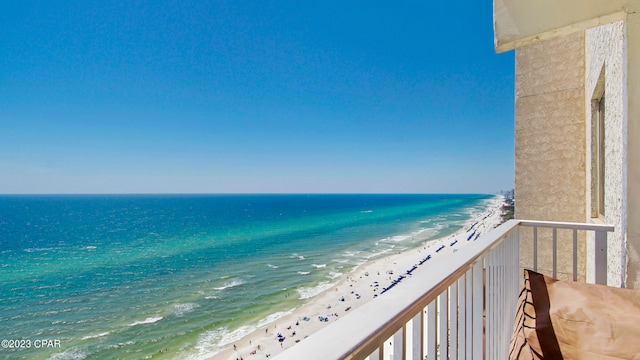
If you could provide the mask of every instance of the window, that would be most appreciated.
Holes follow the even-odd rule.
[[[591,115],[592,122],[591,127],[591,189],[592,217],[604,219],[605,211],[605,173],[606,169],[605,134],[605,102],[604,79],[604,66],[592,98]]]

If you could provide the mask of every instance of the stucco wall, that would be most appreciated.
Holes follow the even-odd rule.
[[[626,237],[627,249],[627,287],[640,289],[640,11],[628,12],[625,24],[625,61],[627,90],[626,101],[626,109],[625,114],[627,126],[626,130],[628,139],[626,157],[627,214],[627,232]],[[640,5],[635,8],[640,9]]]
[[[590,103],[600,77],[604,75],[605,112],[605,224],[615,225],[615,232],[608,235],[608,273],[607,280],[609,285],[619,286],[625,285],[626,253],[625,244],[627,221],[626,159],[625,155],[627,140],[625,109],[625,89],[626,85],[624,53],[624,43],[625,25],[623,21],[613,23],[586,30],[585,37],[586,44],[585,107],[588,109],[585,120],[588,124],[591,120]],[[591,174],[591,142],[587,140],[587,174]],[[591,236],[587,243],[587,254],[593,253],[593,242]],[[592,190],[591,177],[587,176],[587,190]],[[591,209],[592,196],[587,196],[587,209]],[[591,127],[587,126],[586,139],[591,139]],[[587,267],[592,268],[592,258],[587,258]],[[592,219],[588,216],[591,221],[599,223],[600,219]]]
[[[515,179],[516,217],[522,219],[582,222],[586,221],[586,145],[584,64],[585,48],[584,30],[573,34],[516,49],[515,150]],[[558,232],[560,278],[568,278],[572,267],[572,232]],[[539,269],[551,273],[551,244],[549,240],[551,232],[540,232],[539,236]],[[521,266],[531,267],[532,242],[530,234],[523,230],[521,245]],[[580,278],[584,280],[585,268],[585,234],[580,234],[578,254],[579,261],[578,270]]]

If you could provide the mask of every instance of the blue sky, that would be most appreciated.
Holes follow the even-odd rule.
[[[25,1],[3,2],[0,21],[0,193],[351,193],[490,193],[513,187],[513,53],[494,54],[491,1],[436,2],[432,1],[182,1],[112,2],[84,0],[58,2]]]

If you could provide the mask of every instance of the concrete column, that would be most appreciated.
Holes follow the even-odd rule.
[[[627,276],[626,287],[640,289],[640,14],[634,12],[628,14],[626,25],[626,38],[627,52],[626,56],[627,82],[627,112],[626,110],[628,135],[627,168],[627,216],[626,223],[628,227],[626,243],[627,255]]]
[[[515,179],[516,217],[523,219],[580,222],[584,222],[586,218],[586,160],[585,155],[586,143],[584,89],[585,38],[583,30],[571,34],[520,48],[516,50],[515,158]],[[559,278],[570,278],[572,271],[572,233],[558,232]],[[544,272],[551,270],[551,249],[550,234],[543,230],[539,234],[539,269]],[[523,232],[521,248],[521,266],[528,267],[532,262],[532,247],[531,234]],[[584,280],[585,268],[585,242],[582,233],[579,242],[579,278]]]

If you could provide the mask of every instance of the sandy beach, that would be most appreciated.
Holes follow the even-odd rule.
[[[503,200],[500,196],[494,200],[486,211],[470,221],[459,231],[452,235],[440,239],[425,241],[420,247],[372,261],[357,267],[347,274],[343,275],[335,286],[312,298],[307,303],[285,316],[270,324],[259,328],[245,337],[232,344],[210,358],[218,360],[259,359],[270,358],[301,341],[328,324],[339,320],[358,307],[395,288],[403,286],[402,277],[409,277],[418,272],[427,271],[435,259],[452,255],[459,249],[499,225]]]

